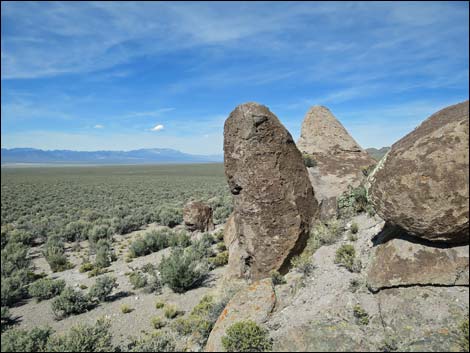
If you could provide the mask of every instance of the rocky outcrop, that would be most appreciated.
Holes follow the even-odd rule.
[[[216,322],[209,336],[205,349],[206,352],[220,352],[224,351],[221,340],[225,333],[226,329],[236,322],[246,320],[250,320],[262,325],[267,321],[276,303],[276,297],[271,279],[264,279],[249,286],[239,291],[226,306]]]
[[[271,270],[287,271],[291,257],[300,252],[305,246],[311,222],[317,210],[317,205],[302,157],[291,136],[278,119],[267,107],[254,103],[247,103],[237,107],[226,120],[224,128],[224,151],[225,173],[234,201],[233,227],[235,233],[229,246],[229,270],[235,271],[229,275],[254,280],[269,276]]]
[[[321,106],[314,106],[307,113],[302,124],[301,135],[297,143],[298,148],[305,154],[315,161],[315,166],[308,168],[310,179],[314,189],[316,198],[322,209],[322,220],[336,216],[336,198],[347,190],[348,186],[357,187],[364,178],[363,170],[377,163],[374,159],[368,155],[350,135],[340,122],[335,118],[328,108]]]
[[[193,231],[198,230],[204,232],[210,231],[214,229],[212,210],[212,208],[201,202],[193,201],[186,204],[183,210],[183,220],[185,225],[188,230]]]
[[[468,243],[469,239],[469,113],[469,102],[467,101],[446,108],[432,115],[412,132],[394,144],[382,161],[380,167],[374,172],[369,191],[370,198],[378,214],[391,224],[398,226],[410,234],[427,240],[457,243]]]
[[[436,285],[440,286],[469,285],[469,246],[457,246],[453,247],[435,246],[431,243],[418,242],[405,234],[401,234],[399,229],[385,229],[377,238],[382,238],[372,251],[372,261],[367,276],[367,285],[373,292],[384,288],[401,287],[416,285]]]
[[[277,303],[266,325],[270,331],[270,336],[273,340],[273,351],[308,351],[312,352],[357,351],[460,351],[459,342],[462,338],[459,328],[463,320],[468,319],[469,291],[468,286],[443,286],[433,283],[398,286],[394,288],[383,288],[376,292],[371,292],[367,286],[368,269],[375,260],[371,255],[377,246],[374,236],[381,232],[385,223],[377,216],[372,217],[362,214],[354,217],[350,220],[358,224],[357,240],[351,242],[349,231],[343,232],[337,243],[320,247],[313,255],[311,260],[315,267],[309,275],[303,277],[299,283],[297,277],[291,276],[292,272],[285,276],[287,283],[275,287]],[[359,272],[351,272],[335,263],[336,252],[344,244],[354,245],[356,259],[362,263],[363,270]],[[426,268],[415,269],[416,274],[415,278],[419,278],[419,273],[426,273]],[[384,265],[377,269],[386,272],[391,270]],[[357,315],[358,311],[365,316],[366,320],[360,320]],[[424,266],[433,264],[420,262]]]

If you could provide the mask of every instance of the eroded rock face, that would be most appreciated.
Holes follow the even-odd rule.
[[[269,276],[271,270],[285,271],[289,265],[291,257],[299,253],[305,246],[311,222],[318,208],[302,157],[291,136],[278,119],[267,107],[254,103],[247,103],[237,107],[225,122],[224,133],[224,150],[225,172],[229,186],[234,198],[234,234],[232,244],[229,245],[229,275],[254,280]],[[235,252],[233,246],[237,248]]]
[[[467,101],[446,108],[436,113],[423,122],[419,127],[393,145],[391,149],[381,162],[381,167],[374,172],[369,191],[370,198],[378,214],[389,223],[400,227],[412,235],[432,241],[443,241],[455,243],[469,243],[469,151],[469,102]]]
[[[367,275],[367,285],[373,292],[385,288],[415,285],[444,285],[448,286],[457,285],[469,285],[469,246],[438,247],[413,241],[412,237],[405,236],[393,237],[376,246],[372,251],[372,260]]]
[[[220,352],[224,351],[221,340],[224,335],[226,330],[233,324],[239,321],[250,320],[262,325],[267,321],[276,303],[276,296],[271,279],[264,279],[249,286],[238,292],[227,305],[215,324],[209,336],[205,349],[206,352]]]
[[[316,198],[322,209],[322,219],[327,219],[336,216],[336,198],[347,190],[348,186],[357,187],[364,179],[363,170],[377,162],[354,140],[343,126],[325,106],[314,106],[307,113],[302,124],[301,135],[298,141],[297,146],[302,153],[307,154],[316,162],[316,166],[308,168],[310,179],[314,189]],[[333,202],[335,207],[331,207]]]
[[[190,231],[194,231],[198,230],[203,232],[210,231],[214,229],[212,212],[212,208],[205,204],[197,201],[193,201],[186,204],[183,210],[183,220],[185,225]]]

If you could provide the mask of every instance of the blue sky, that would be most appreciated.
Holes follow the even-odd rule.
[[[209,154],[222,153],[224,120],[237,104],[254,101],[267,105],[280,119],[297,140],[304,115],[310,106],[320,104],[328,107],[363,147],[379,147],[391,144],[406,134],[432,113],[446,106],[468,99],[469,73],[469,7],[467,2],[366,3],[304,2],[275,3],[231,2],[140,2],[61,2],[45,3],[23,2],[1,2],[1,135],[2,147],[33,147],[45,149],[97,150],[101,149],[120,150],[157,147],[174,148],[190,153]]]

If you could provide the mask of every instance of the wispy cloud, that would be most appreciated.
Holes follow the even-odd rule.
[[[96,129],[103,129],[104,127],[104,126],[100,124],[97,124],[93,127]]]
[[[151,131],[160,131],[164,129],[164,125],[160,124],[157,125],[152,128],[151,127]]]
[[[294,134],[298,134],[302,119],[309,106],[319,104],[328,105],[366,146],[383,141],[393,142],[417,120],[424,119],[432,109],[445,103],[451,104],[468,97],[469,75],[469,25],[468,2],[252,2],[208,2],[2,2],[1,68],[2,72],[2,129],[22,143],[31,131],[74,133],[75,143],[82,132],[94,133],[93,145],[118,143],[117,135],[126,133],[135,138],[147,133],[141,143],[170,143],[169,134],[174,134],[172,141],[188,147],[180,139],[200,143],[221,141],[224,121],[231,110],[241,102],[256,101],[268,105]],[[406,109],[416,112],[411,117]],[[39,143],[40,133],[33,138]]]
[[[150,117],[159,117],[164,113],[170,112],[175,110],[175,108],[162,108],[157,110],[149,111],[143,111],[131,112],[124,115],[125,118],[131,118]]]

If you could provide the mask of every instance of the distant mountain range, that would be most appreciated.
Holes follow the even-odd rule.
[[[379,149],[373,148],[367,148],[366,150],[371,156],[373,158],[378,161],[390,150],[390,147],[383,147]]]
[[[148,164],[171,163],[192,163],[219,162],[223,162],[223,155],[194,155],[181,152],[177,150],[160,148],[146,149],[141,149],[129,151],[88,151],[54,150],[45,150],[30,148],[17,148],[7,149],[1,148],[1,164],[19,164],[23,163],[48,164]]]

